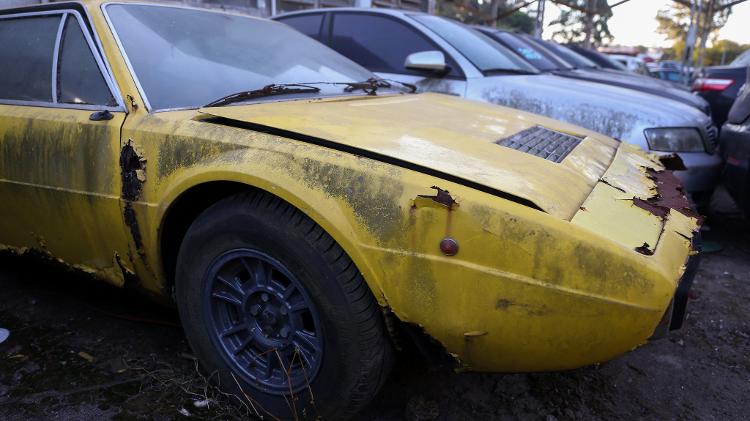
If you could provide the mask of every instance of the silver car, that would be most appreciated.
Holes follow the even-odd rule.
[[[441,92],[489,102],[540,114],[588,128],[658,153],[678,152],[688,170],[678,172],[687,190],[697,198],[701,193],[712,191],[721,169],[721,159],[715,151],[717,132],[708,115],[682,103],[629,89],[541,73],[510,51],[474,29],[446,18],[420,13],[388,9],[335,8],[310,10],[279,15],[275,18],[320,41],[384,78],[415,84],[421,91]]]

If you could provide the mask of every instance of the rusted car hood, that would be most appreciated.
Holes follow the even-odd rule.
[[[567,220],[573,216],[609,165],[618,145],[616,141],[586,130],[550,119],[512,109],[435,94],[370,97],[342,97],[331,99],[270,102],[236,106],[205,108],[200,112],[217,117],[297,133],[399,160],[483,185],[532,202],[544,211]],[[583,138],[579,145],[559,163],[496,144],[500,140],[536,125]]]

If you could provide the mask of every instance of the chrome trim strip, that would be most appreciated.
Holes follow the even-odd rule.
[[[84,11],[86,16],[85,18],[91,25],[91,35],[92,33],[96,48],[95,57],[99,57],[104,65],[105,69],[106,69],[105,78],[118,105],[126,112],[125,102],[120,91],[115,82],[115,78],[110,64],[107,58],[102,44],[93,22],[84,4],[76,1],[75,3],[80,4]],[[90,32],[84,29],[88,28],[82,22],[78,21],[84,33],[88,33]]]
[[[106,8],[113,4],[138,4],[136,3],[107,3],[100,6],[103,14],[123,58],[143,101],[145,107],[148,112],[152,111],[151,105],[134,69],[130,60],[125,50],[110,18],[107,12]]]
[[[77,11],[71,9],[70,13],[75,16],[88,45],[90,51],[93,55],[102,76],[110,91],[110,93],[124,112],[126,110],[120,96],[114,93],[119,91],[115,86],[113,81],[109,74],[108,70],[104,65],[104,63],[94,43],[82,17]]]
[[[54,48],[53,53],[52,65],[51,86],[52,94],[51,98],[53,103],[58,103],[57,87],[58,79],[58,69],[60,46],[61,48],[62,35],[65,25],[68,13],[62,13],[61,19],[59,24]]]
[[[30,12],[10,14],[5,14],[7,15],[0,14],[0,20],[5,19],[9,19],[25,17],[40,16],[60,14],[68,12],[64,8],[59,10],[50,10],[44,11]]]
[[[101,105],[79,104],[55,103],[40,101],[30,101],[18,100],[0,99],[0,105],[10,105],[27,106],[49,108],[74,109],[79,110],[102,111],[106,110],[113,112],[125,112],[126,110],[119,106],[107,106]]]
[[[5,104],[19,105],[46,106],[56,108],[61,108],[91,110],[106,110],[123,112],[127,111],[119,91],[114,85],[109,68],[105,67],[99,52],[95,47],[90,34],[81,15],[78,11],[71,9],[61,9],[59,10],[46,10],[14,14],[0,15],[0,20],[5,19],[52,15],[62,15],[61,20],[61,27],[64,28],[65,18],[69,14],[75,16],[87,42],[89,49],[93,55],[100,71],[106,82],[111,94],[117,103],[116,107],[101,105],[52,103],[40,101],[24,101],[0,99],[0,103]],[[58,38],[55,49],[57,50],[61,41],[61,35],[60,28],[58,28]],[[57,62],[56,57],[53,57],[53,70],[57,68]],[[56,100],[56,80],[55,84],[52,88],[54,93],[53,100]],[[56,72],[53,71],[53,78],[56,79]]]

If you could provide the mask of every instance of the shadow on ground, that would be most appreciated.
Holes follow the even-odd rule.
[[[737,215],[720,203],[709,220],[711,230],[704,233],[704,239],[722,244],[723,250],[706,255],[695,282],[685,327],[664,339],[650,343],[612,362],[562,373],[524,374],[458,374],[429,368],[414,354],[403,355],[377,399],[359,417],[368,420],[430,420],[519,419],[525,420],[652,419],[743,419],[750,413],[747,394],[750,389],[750,325],[750,232]],[[136,419],[240,419],[251,412],[235,398],[221,394],[198,373],[174,310],[148,303],[143,298],[20,258],[0,255],[0,326],[12,331],[9,340],[0,345],[0,420]]]

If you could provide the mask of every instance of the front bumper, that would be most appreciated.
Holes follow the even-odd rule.
[[[650,339],[658,339],[666,336],[669,331],[681,329],[687,314],[687,305],[689,298],[689,292],[691,288],[699,267],[701,258],[701,240],[699,232],[693,239],[693,249],[697,252],[689,257],[687,262],[685,271],[682,276],[677,287],[673,298],[662,319]]]

